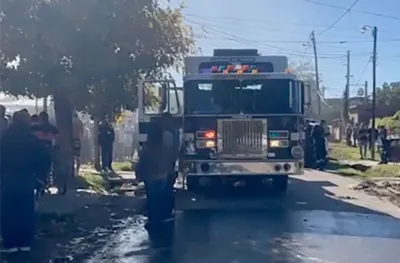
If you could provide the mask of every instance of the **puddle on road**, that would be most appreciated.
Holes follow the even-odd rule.
[[[120,263],[138,263],[147,261],[144,256],[149,254],[150,250],[150,245],[147,232],[144,228],[145,217],[141,216],[136,216],[124,220],[119,226],[123,226],[122,230],[113,235],[103,248],[99,251],[95,253],[93,257],[84,262],[87,263],[93,263],[112,262],[116,260]]]

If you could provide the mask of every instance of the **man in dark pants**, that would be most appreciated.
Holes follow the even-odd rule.
[[[98,142],[100,147],[101,153],[101,164],[102,170],[107,171],[112,171],[113,151],[113,145],[115,138],[115,134],[114,130],[112,126],[107,120],[105,117],[104,120],[100,123],[99,127],[98,136]]]
[[[314,140],[314,144],[316,156],[316,160],[318,169],[322,170],[325,167],[327,159],[327,151],[325,141],[325,132],[324,123],[321,122],[321,124],[316,125],[313,127],[312,136]]]
[[[34,239],[35,229],[35,204],[34,191],[36,183],[36,179],[35,175],[43,173],[47,168],[50,158],[45,145],[32,133],[28,116],[22,112],[15,112],[12,123],[2,136],[0,150],[1,161],[0,166],[1,183],[0,187],[1,201],[1,214],[0,223],[1,235],[3,238],[3,252],[8,252],[29,251]]]
[[[175,168],[177,159],[179,154],[180,142],[179,130],[175,127],[173,118],[170,113],[163,113],[161,120],[161,124],[163,131],[163,144],[167,151],[168,155],[168,162],[170,165],[170,170],[168,173],[168,182],[169,190],[168,190],[170,194],[169,201],[171,212],[171,217],[173,216],[175,207],[174,185],[176,180],[176,175]]]
[[[145,185],[147,202],[147,211],[148,221],[145,226],[148,231],[151,238],[154,242],[161,241],[160,238],[165,241],[169,241],[164,237],[170,237],[168,230],[172,228],[165,226],[173,226],[167,222],[171,222],[170,217],[171,213],[169,199],[171,195],[169,191],[168,173],[170,170],[170,166],[167,149],[163,145],[163,129],[159,123],[155,123],[152,127],[148,134],[147,140],[144,144],[142,149],[139,154],[139,159],[135,169],[137,180],[144,181]]]
[[[384,126],[380,126],[379,129],[378,133],[378,137],[382,143],[382,148],[380,152],[381,157],[381,161],[380,164],[387,164],[389,161],[390,143],[391,144],[389,139],[387,137],[387,130]]]

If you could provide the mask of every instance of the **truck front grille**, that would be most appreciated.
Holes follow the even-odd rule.
[[[257,158],[266,157],[267,151],[267,121],[264,119],[251,119],[247,120],[239,119],[218,119],[218,153],[220,157],[235,158]]]

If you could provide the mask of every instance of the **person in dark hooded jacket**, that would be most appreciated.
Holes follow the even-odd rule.
[[[139,159],[135,169],[136,176],[140,181],[144,181],[145,184],[147,200],[148,222],[147,226],[153,226],[158,225],[171,216],[171,209],[169,200],[170,196],[169,189],[168,175],[171,169],[171,165],[170,161],[167,157],[168,153],[167,149],[163,146],[163,128],[156,122],[148,134],[147,140],[139,154]]]
[[[168,173],[168,188],[169,196],[168,201],[170,207],[171,215],[172,216],[174,212],[175,208],[175,204],[174,187],[177,175],[175,169],[176,163],[179,155],[180,145],[180,135],[179,130],[175,127],[173,118],[170,113],[163,113],[161,119],[161,124],[163,131],[163,147],[165,147],[167,154],[168,161],[170,165],[170,169]]]
[[[99,125],[98,136],[98,142],[100,147],[101,155],[101,166],[102,170],[107,171],[113,171],[112,165],[113,159],[113,144],[115,140],[115,132],[113,126],[108,122],[107,118],[104,118]]]
[[[36,181],[35,175],[40,173],[46,168],[49,158],[45,147],[36,136],[32,133],[28,116],[22,112],[16,112],[13,117],[13,120],[10,126],[4,133],[1,139],[0,150],[1,161],[0,166],[0,188],[1,200],[0,207],[1,211],[0,225],[1,235],[3,239],[3,252],[7,252],[28,251],[33,241],[35,232],[34,222],[35,220],[35,203],[34,192]]]

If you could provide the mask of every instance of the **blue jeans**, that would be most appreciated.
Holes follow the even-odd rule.
[[[169,200],[171,198],[171,194],[169,192],[169,183],[167,177],[163,178],[154,180],[149,180],[145,181],[146,194],[147,200],[147,204],[148,216],[149,222],[159,222],[165,220],[171,216],[172,212]]]

